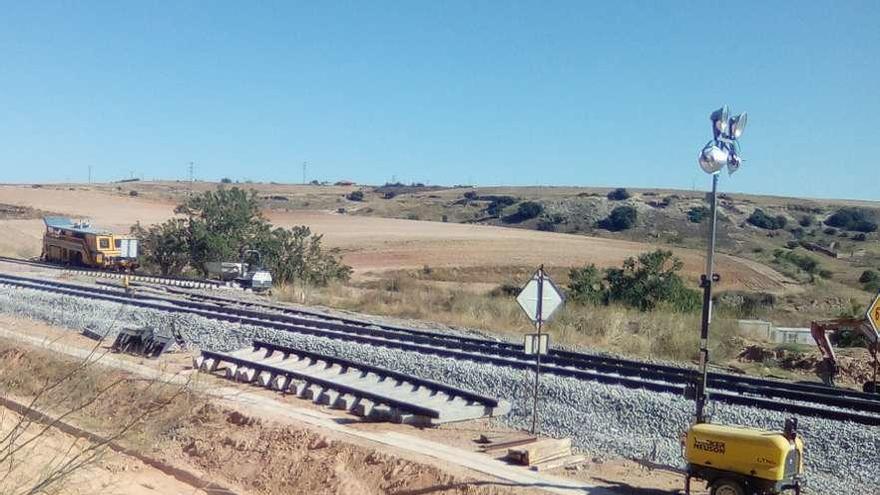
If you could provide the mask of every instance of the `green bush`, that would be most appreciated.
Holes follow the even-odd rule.
[[[864,270],[858,280],[862,284],[862,288],[866,291],[871,292],[876,292],[880,291],[880,275],[877,271],[871,270]]]
[[[483,201],[489,201],[489,204],[486,209],[486,214],[494,216],[499,216],[506,207],[514,204],[518,201],[516,197],[508,196],[484,195],[486,196],[476,196],[475,199]]]
[[[600,221],[599,220],[598,227],[611,231],[619,231],[626,230],[633,227],[636,223],[637,219],[637,211],[634,207],[628,206],[620,206],[613,209],[607,218]]]
[[[798,223],[803,227],[808,227],[812,225],[813,223],[813,217],[806,215],[805,215],[800,218]]]
[[[693,223],[701,223],[710,213],[710,209],[704,206],[698,207],[693,207],[688,211],[687,216],[689,221]]]
[[[784,229],[787,223],[787,219],[784,216],[780,215],[774,217],[767,215],[762,209],[757,209],[747,218],[747,222],[755,226],[764,229],[771,230]]]
[[[870,214],[865,210],[857,208],[846,207],[838,210],[827,219],[824,224],[834,227],[851,231],[855,231],[867,233],[873,232],[877,230],[877,223],[872,219]]]
[[[517,210],[514,214],[504,217],[503,221],[509,223],[517,223],[537,217],[545,210],[542,204],[530,201],[526,201],[519,204]]]
[[[535,202],[528,201],[521,203],[518,207],[517,214],[524,219],[529,219],[534,218],[541,214],[544,210],[543,205]]]
[[[645,311],[654,309],[660,305],[665,305],[676,311],[686,312],[695,311],[701,307],[701,299],[699,293],[695,290],[688,288],[677,273],[683,266],[683,261],[674,257],[672,252],[667,250],[658,250],[653,252],[643,254],[637,258],[628,258],[621,269],[607,269],[605,278],[608,289],[608,301],[621,303]]]
[[[659,250],[643,254],[638,257],[625,260],[622,268],[607,268],[602,276],[594,264],[570,270],[569,296],[574,300],[582,303],[607,304],[614,302],[647,311],[663,306],[682,312],[690,312],[698,310],[701,306],[700,293],[687,287],[677,272],[681,270],[683,265],[680,259],[674,257],[671,251]]]
[[[364,199],[364,193],[359,190],[355,190],[357,191],[353,191],[346,196],[347,199],[353,201],[363,201]]]
[[[296,280],[322,284],[334,279],[348,279],[352,269],[341,263],[338,251],[323,249],[320,235],[312,234],[308,227],[300,226],[289,229],[273,228],[261,215],[256,191],[245,191],[236,187],[229,189],[222,187],[193,196],[175,209],[175,213],[187,217],[173,219],[161,224],[144,228],[138,224],[132,227],[132,232],[141,242],[141,253],[145,266],[155,268],[165,275],[180,274],[188,268],[206,274],[204,263],[214,261],[239,261],[245,249],[256,249],[261,253],[264,265],[272,271],[275,282],[284,283]]]
[[[613,190],[607,194],[607,199],[613,201],[620,201],[628,199],[632,196],[625,188],[618,188]]]
[[[775,262],[781,265],[791,265],[809,275],[810,281],[814,281],[815,275],[820,275],[820,263],[814,258],[807,255],[803,255],[793,251],[784,251],[780,249],[774,252]]]
[[[594,264],[590,264],[581,268],[572,268],[569,273],[570,282],[568,288],[568,295],[570,299],[581,303],[602,304],[607,303],[607,294],[603,279],[603,275]]]
[[[222,178],[220,182],[223,184],[231,184],[232,182],[232,181],[230,178],[226,177],[223,178]]]

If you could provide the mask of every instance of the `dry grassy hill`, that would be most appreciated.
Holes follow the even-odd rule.
[[[630,190],[628,199],[609,200],[609,189],[562,187],[507,187],[341,186],[266,184],[238,184],[258,191],[272,223],[287,226],[305,224],[325,236],[326,244],[342,249],[344,260],[355,268],[356,280],[373,280],[403,273],[437,284],[464,284],[472,290],[486,290],[501,283],[516,283],[541,262],[558,278],[565,280],[568,268],[593,262],[601,267],[618,266],[623,259],[659,247],[671,248],[685,262],[685,277],[695,284],[703,270],[706,227],[704,192],[661,190]],[[830,229],[822,223],[837,209],[854,205],[879,217],[880,206],[873,201],[819,200],[734,194],[721,194],[719,208],[719,272],[722,277],[721,290],[770,293],[780,298],[795,321],[802,314],[836,313],[869,295],[861,291],[858,276],[866,269],[880,269],[880,243],[875,232],[855,241],[855,233]],[[110,184],[0,185],[0,203],[91,218],[94,223],[124,232],[136,221],[147,224],[161,221],[173,215],[173,207],[189,192],[217,188],[217,183],[155,182],[131,182]],[[38,254],[42,229],[39,218],[7,218],[0,220],[7,235],[0,239],[0,252],[20,256]],[[634,227],[613,232],[598,225],[613,209],[629,206],[638,214]],[[827,279],[805,273],[787,259],[773,255],[781,249],[813,258]],[[769,230],[750,225],[748,218],[757,209],[786,220],[786,227]],[[517,214],[526,201],[540,205],[540,213],[529,219]],[[819,246],[836,257],[803,248]]]

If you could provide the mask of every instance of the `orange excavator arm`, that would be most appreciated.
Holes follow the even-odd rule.
[[[833,378],[837,371],[837,359],[830,341],[830,335],[844,329],[849,329],[857,331],[864,335],[868,341],[868,349],[875,363],[875,371],[878,358],[878,348],[880,348],[880,336],[865,318],[842,318],[838,319],[815,321],[811,322],[811,335],[823,356],[825,369],[820,373],[824,382],[828,385],[834,386]]]

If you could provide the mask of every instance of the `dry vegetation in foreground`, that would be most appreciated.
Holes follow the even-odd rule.
[[[168,471],[189,479],[194,492],[254,494],[356,493],[370,495],[386,493],[432,493],[436,491],[453,494],[494,495],[529,493],[529,489],[501,486],[448,473],[435,466],[423,464],[324,435],[321,431],[294,425],[282,425],[238,410],[218,406],[188,387],[143,379],[118,370],[37,349],[0,338],[0,393],[60,419],[56,426],[68,425],[111,438],[128,453],[147,456]],[[34,492],[30,487],[49,473],[58,473],[57,465],[82,451],[109,454],[107,446],[75,437],[72,446],[56,447],[59,454],[43,466],[11,461],[0,465],[0,491],[3,495],[36,494],[73,494],[72,487],[61,484]],[[29,434],[0,445],[0,461],[8,450],[32,438],[31,449],[46,436]],[[18,417],[0,406],[0,420]],[[113,490],[102,488],[88,493],[109,493]],[[100,469],[100,455],[91,461]],[[28,455],[27,444],[17,455]],[[214,483],[226,485],[235,492],[218,487]],[[53,426],[30,423],[40,429]],[[74,465],[74,473],[86,466]]]
[[[389,278],[358,286],[337,283],[322,287],[283,286],[272,291],[278,301],[324,306],[376,315],[417,319],[505,335],[516,338],[533,330],[513,297],[496,290],[487,294],[476,293],[463,284],[452,287],[439,287],[399,272]],[[624,355],[692,362],[698,356],[699,314],[673,312],[665,309],[643,312],[618,305],[598,306],[567,303],[545,327],[554,343],[589,347],[593,349]],[[734,357],[742,347],[737,343],[738,331],[734,320],[719,315],[712,325],[713,360],[724,360]]]

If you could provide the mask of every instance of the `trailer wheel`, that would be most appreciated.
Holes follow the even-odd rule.
[[[725,478],[713,483],[710,489],[710,495],[748,495],[744,486],[738,481],[733,479]]]
[[[877,393],[878,389],[877,384],[878,386],[878,382],[872,381],[868,381],[863,384],[863,391],[866,393]]]

